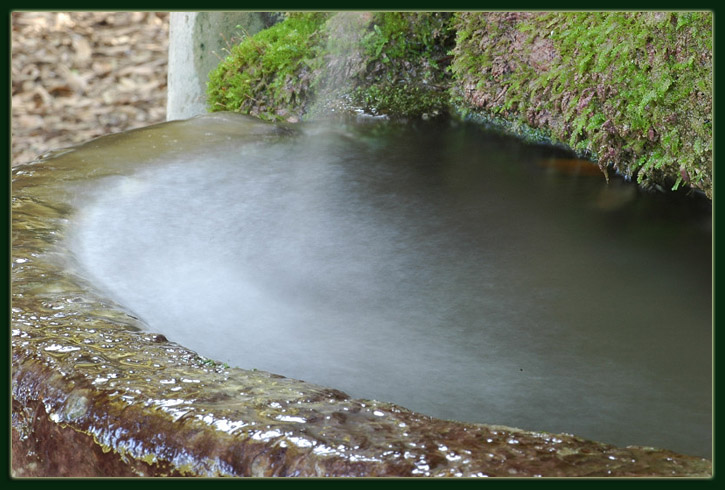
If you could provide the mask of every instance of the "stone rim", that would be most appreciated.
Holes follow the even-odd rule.
[[[218,113],[100,138],[74,149],[55,152],[42,160],[13,169],[12,332],[13,462],[16,476],[90,475],[93,465],[60,468],[58,459],[91,458],[105,475],[288,476],[498,476],[530,477],[671,476],[710,477],[712,473],[711,461],[650,448],[620,448],[567,435],[532,432],[506,427],[445,421],[419,414],[389,403],[354,399],[339,391],[264,372],[225,367],[159,335],[145,331],[138,319],[96,292],[75,275],[62,249],[62,240],[75,204],[74,193],[86,178],[78,164],[84,157],[93,160],[93,179],[132,172],[134,165],[153,165],[161,155],[175,152],[173,138],[155,148],[158,134],[194,135],[203,124],[215,124],[223,136],[240,142],[283,137],[290,130],[233,114]],[[100,159],[104,149],[120,138],[146,156],[130,165],[122,159]],[[48,454],[48,435],[70,442],[45,461],[29,453]],[[87,456],[70,444],[84,439]]]

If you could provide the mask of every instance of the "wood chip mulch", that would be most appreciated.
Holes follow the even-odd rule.
[[[47,151],[74,145],[102,135],[165,121],[168,47],[168,12],[12,12],[11,82],[12,92],[12,165],[30,161]]]

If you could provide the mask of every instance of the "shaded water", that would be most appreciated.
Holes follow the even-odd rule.
[[[556,150],[529,146],[464,125],[423,124],[408,128],[374,121],[362,125],[308,126],[301,134],[276,143],[206,146],[203,140],[181,143],[190,147],[188,153],[128,176],[106,178],[82,196],[70,244],[79,266],[101,288],[158,332],[213,359],[248,369],[256,368],[341,389],[352,395],[389,401],[438,417],[568,433],[620,445],[652,445],[694,455],[711,456],[711,238],[709,209],[697,201],[642,194],[620,180],[566,172],[570,166]]]

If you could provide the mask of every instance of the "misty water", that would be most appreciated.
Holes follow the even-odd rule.
[[[296,136],[255,144],[184,142],[188,150],[129,175],[105,178],[86,193],[72,229],[71,249],[81,269],[102,290],[157,332],[210,358],[246,369],[259,369],[340,389],[356,397],[388,401],[437,417],[577,435],[619,445],[658,446],[693,455],[710,456],[712,387],[711,220],[709,205],[690,197],[640,193],[633,184],[581,170],[557,149],[528,145],[463,124],[420,124],[404,126],[383,122],[307,126]]]

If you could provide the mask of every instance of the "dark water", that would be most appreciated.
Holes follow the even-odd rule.
[[[275,144],[206,146],[199,140],[188,155],[126,177],[111,178],[93,192],[76,221],[72,248],[81,266],[100,287],[147,322],[150,329],[214,359],[244,368],[257,368],[341,389],[352,395],[390,401],[438,417],[568,433],[621,445],[649,445],[701,456],[711,456],[711,234],[709,205],[690,199],[638,193],[633,186],[615,178],[608,185],[602,176],[566,172],[571,166],[556,150],[529,146],[464,125],[431,124],[405,128],[383,123],[333,127],[309,126],[302,135]]]

